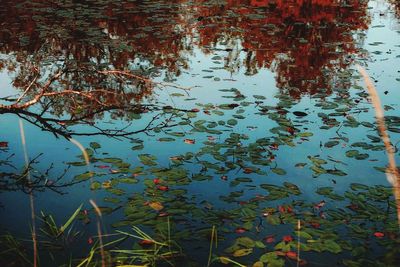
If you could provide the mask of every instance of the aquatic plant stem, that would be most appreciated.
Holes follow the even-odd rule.
[[[389,136],[387,133],[384,118],[384,112],[382,108],[381,102],[376,90],[369,76],[364,68],[358,65],[357,66],[358,70],[362,76],[365,82],[369,94],[371,98],[371,101],[375,111],[376,120],[378,127],[379,132],[384,144],[388,158],[389,166],[387,169],[387,173],[388,177],[392,178],[393,191],[394,193],[396,203],[398,223],[400,227],[400,174],[395,161],[395,157],[393,151],[393,147],[391,144]]]
[[[298,238],[297,243],[297,267],[299,267],[300,263],[300,234],[301,226],[301,222],[299,219],[297,222],[298,237],[296,238]]]
[[[94,200],[90,199],[89,201],[90,203],[93,207],[96,213],[97,223],[97,229],[99,241],[99,246],[101,255],[102,263],[102,267],[105,267],[105,256],[102,238],[101,221],[102,214],[101,211]],[[76,140],[71,138],[70,142],[77,146],[81,151],[88,169],[89,173],[91,173],[90,180],[91,185],[93,182],[93,173],[91,172],[90,165],[90,158],[87,152],[81,143]]]
[[[31,214],[32,232],[33,250],[34,256],[33,263],[33,267],[37,267],[37,260],[38,256],[37,247],[37,234],[36,236],[35,212],[34,199],[33,192],[31,189],[29,193],[30,204]],[[27,175],[28,183],[30,184],[31,183],[31,179],[28,155],[26,144],[25,131],[24,133],[23,123],[21,119],[19,119],[19,123],[21,139],[23,148],[25,164]]]
[[[207,267],[209,267],[211,263],[212,251],[214,239],[215,233],[215,226],[212,227],[211,237],[210,244],[209,253]]]
[[[101,223],[100,224],[101,216],[102,216],[101,211],[95,202],[91,198],[89,201],[90,203],[94,208],[96,212],[98,218],[97,223],[97,228],[99,240],[99,244],[101,255],[102,263],[102,267],[104,267],[106,266],[105,261],[105,256],[103,244],[102,238]]]

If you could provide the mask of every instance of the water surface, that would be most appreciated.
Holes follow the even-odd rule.
[[[397,156],[400,127],[398,107],[400,75],[400,32],[398,3],[388,1],[122,1],[103,1],[50,3],[37,1],[2,1],[0,40],[0,124],[1,230],[20,239],[30,260],[31,257],[29,193],[34,195],[41,266],[57,266],[71,262],[76,267],[98,243],[95,212],[88,200],[93,199],[104,213],[101,220],[104,244],[118,239],[117,231],[135,232],[131,226],[138,227],[156,240],[166,242],[160,253],[175,252],[171,255],[139,256],[117,250],[154,249],[154,243],[145,244],[134,237],[106,247],[108,265],[137,264],[159,266],[207,266],[211,254],[211,266],[292,266],[297,265],[324,266],[395,266],[398,261],[399,240],[394,203],[386,176],[387,156],[376,128],[373,108],[355,65],[361,65],[367,70],[377,89],[385,110],[387,127]],[[41,213],[53,215],[58,226],[62,225],[82,203],[82,208],[69,233],[54,238],[45,234]],[[24,124],[29,159],[35,159],[30,166],[31,182],[27,181],[19,124],[20,119]],[[20,256],[4,253],[0,256],[6,266],[31,265]],[[90,158],[90,167],[86,166],[80,151],[69,138],[77,140],[86,148]],[[45,87],[47,94],[26,109],[17,107],[35,98]],[[218,235],[218,246],[213,245],[210,254],[210,240],[214,239],[213,226]],[[101,266],[98,248],[91,264]],[[9,248],[8,243],[2,240],[2,250]],[[21,96],[15,107],[9,107]]]

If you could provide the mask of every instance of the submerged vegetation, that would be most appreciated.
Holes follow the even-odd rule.
[[[400,117],[397,100],[399,48],[399,30],[390,29],[394,43],[376,39],[376,31],[388,31],[387,19],[398,26],[398,3],[384,0],[386,11],[373,1],[298,0],[294,1],[185,1],[102,1],[75,2],[5,1],[0,8],[0,19],[3,28],[0,32],[0,80],[5,92],[0,95],[1,132],[0,141],[0,198],[2,222],[0,230],[0,266],[117,266],[121,267],[168,266],[397,266],[400,261],[399,208],[399,178],[395,160],[399,153]],[[375,66],[389,61],[388,69],[383,71]],[[371,76],[359,71],[356,64],[364,66]],[[380,95],[384,105],[377,104]]]

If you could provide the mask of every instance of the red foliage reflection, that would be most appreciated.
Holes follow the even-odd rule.
[[[293,97],[298,97],[303,93],[313,94],[322,90],[328,93],[331,89],[331,73],[347,67],[351,62],[352,56],[358,52],[353,32],[366,29],[368,22],[366,1],[350,1],[346,4],[342,1],[326,0],[296,0],[288,1],[278,0],[274,1],[260,0],[239,1],[231,0],[224,6],[215,6],[211,8],[206,8],[200,12],[204,18],[199,24],[199,30],[201,38],[200,46],[210,46],[222,39],[231,39],[240,38],[243,49],[246,53],[244,64],[248,74],[256,73],[258,68],[272,68],[277,74],[277,86],[288,91]]]
[[[347,67],[358,50],[354,32],[366,29],[368,22],[366,1],[312,0],[228,0],[224,3],[214,4],[207,0],[199,0],[192,2],[186,0],[164,1],[103,1],[96,6],[85,3],[70,2],[16,1],[6,0],[0,9],[0,19],[3,29],[0,33],[1,46],[0,51],[6,54],[15,54],[16,61],[3,63],[3,67],[25,69],[25,74],[29,73],[32,56],[42,64],[52,60],[73,61],[73,67],[84,72],[70,72],[64,83],[84,88],[90,86],[95,87],[104,83],[104,77],[84,73],[91,66],[103,68],[105,66],[123,70],[129,69],[148,77],[157,73],[156,67],[166,68],[170,74],[179,75],[182,68],[188,68],[186,57],[196,43],[205,51],[220,41],[225,42],[229,54],[240,53],[242,49],[246,55],[243,62],[228,55],[226,65],[236,72],[238,66],[244,66],[247,74],[252,75],[262,68],[269,68],[276,72],[277,86],[294,97],[298,97],[303,93],[331,92],[333,73]],[[23,88],[30,79],[19,78],[15,82],[16,86]],[[152,90],[144,90],[144,94],[148,94]]]

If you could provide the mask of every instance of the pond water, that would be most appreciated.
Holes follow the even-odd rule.
[[[393,191],[385,173],[388,163],[387,154],[375,121],[375,112],[357,65],[365,67],[377,90],[385,112],[385,122],[397,158],[400,138],[400,6],[398,1],[274,0],[236,0],[73,1],[53,2],[4,0],[0,8],[0,166],[1,266],[363,266],[399,266],[400,237]],[[33,259],[32,222],[36,231],[37,262]],[[84,147],[89,161],[87,165],[77,142]],[[31,203],[36,216],[31,218]]]

